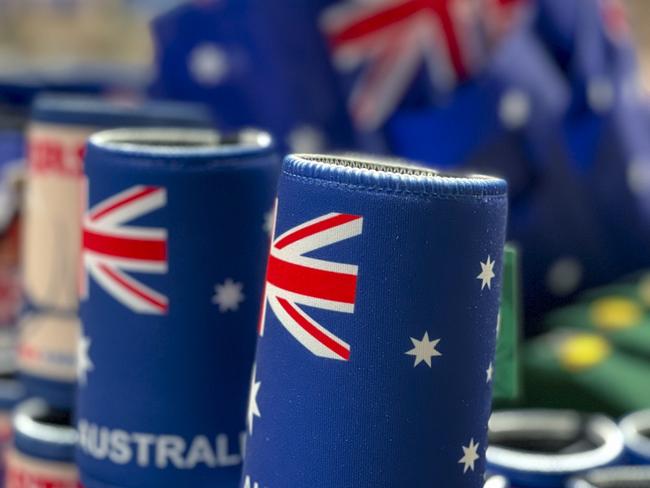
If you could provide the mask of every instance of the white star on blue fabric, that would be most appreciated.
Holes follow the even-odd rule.
[[[94,365],[89,356],[89,350],[91,343],[90,339],[82,334],[77,343],[77,377],[79,385],[85,385],[87,382],[87,373],[94,370]]]
[[[486,371],[486,383],[492,382],[494,370],[492,362],[491,361]]]
[[[291,131],[287,139],[289,146],[294,153],[311,153],[323,151],[326,145],[324,133],[315,127],[308,125],[301,125]]]
[[[245,296],[242,291],[244,285],[229,278],[222,284],[215,285],[215,293],[212,299],[213,303],[219,306],[219,312],[224,313],[230,311],[236,311],[239,309],[239,305],[245,300]]]
[[[405,353],[406,355],[415,356],[414,368],[418,366],[423,361],[430,369],[432,365],[431,358],[437,356],[443,356],[436,348],[441,339],[429,340],[428,332],[425,332],[421,341],[412,337],[410,339],[414,347]]]
[[[481,286],[482,291],[486,286],[491,290],[491,285],[492,279],[496,276],[493,270],[495,263],[489,255],[486,262],[480,262],[481,267],[482,271],[476,278],[482,281]]]
[[[247,425],[250,436],[253,434],[253,423],[255,417],[261,418],[261,413],[257,401],[257,397],[261,387],[261,381],[256,381],[256,366],[254,364],[251,378],[249,397],[247,413]]]
[[[259,488],[259,483],[257,482],[253,482],[251,485],[251,480],[250,476],[247,475],[245,478],[244,487],[242,488]]]
[[[196,82],[202,85],[213,86],[220,84],[227,75],[229,71],[229,66],[228,55],[224,49],[213,43],[208,42],[199,45],[194,48],[190,54],[188,62],[189,71]]]
[[[478,451],[479,443],[475,443],[473,438],[472,438],[468,447],[462,446],[462,449],[464,453],[463,457],[457,462],[464,465],[463,474],[470,470],[474,471],[475,467],[475,463],[480,457],[477,451]]]

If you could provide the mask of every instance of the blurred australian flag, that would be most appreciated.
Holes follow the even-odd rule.
[[[152,28],[157,46],[157,77],[150,90],[155,96],[207,102],[212,108],[217,125],[226,128],[257,124],[273,132],[286,151],[361,150],[408,157],[445,170],[482,172],[502,176],[509,180],[511,201],[509,236],[522,250],[523,281],[529,332],[535,332],[536,318],[548,309],[566,301],[585,288],[610,281],[650,264],[650,110],[640,87],[636,56],[623,2],[619,0],[273,0],[198,0],[187,2],[155,19]]]

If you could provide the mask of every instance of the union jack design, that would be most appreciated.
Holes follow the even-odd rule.
[[[259,328],[260,337],[264,335],[266,300],[280,322],[302,345],[316,356],[338,360],[350,360],[350,345],[324,328],[300,308],[298,304],[321,309],[347,313],[354,313],[358,266],[306,257],[305,254],[357,236],[362,234],[363,218],[355,215],[336,213],[330,213],[304,223],[291,229],[278,237],[272,243],[267,271],[265,294]]]
[[[149,228],[124,225],[128,222],[164,207],[166,203],[166,189],[154,186],[134,186],[102,201],[87,211],[83,218],[82,249],[82,258],[85,269],[105,291],[134,312],[145,314],[166,314],[168,309],[168,298],[125,273],[125,271],[162,274],[167,272],[167,231],[162,228]],[[85,298],[88,292],[85,272],[81,281],[81,296]]]
[[[613,41],[618,43],[630,39],[630,28],[628,20],[626,7],[621,0],[600,0],[600,7],[606,33]]]
[[[467,78],[475,69],[480,59],[482,40],[476,21],[481,16],[479,0],[385,0],[377,2],[347,2],[327,10],[322,20],[323,29],[329,40],[336,65],[345,71],[365,66],[359,80],[352,91],[349,102],[351,115],[361,130],[372,130],[378,128],[392,113],[406,93],[423,63],[433,83],[444,90],[448,90],[459,80]]]
[[[518,24],[524,19],[524,15],[531,6],[530,0],[484,0],[484,5],[481,11],[482,16],[481,20],[485,24],[489,41],[491,46],[495,45],[510,31],[513,26]]]

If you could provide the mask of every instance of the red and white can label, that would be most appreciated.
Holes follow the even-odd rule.
[[[20,323],[20,335],[18,351],[18,368],[24,373],[38,377],[57,381],[76,382],[76,346],[80,328],[79,319],[75,316],[67,316],[44,313],[43,314],[33,313],[24,316]]]
[[[6,488],[81,488],[78,471],[75,465],[71,463],[67,463],[48,461],[34,458],[27,456],[12,449],[7,456]]]
[[[60,127],[55,125],[38,123],[30,127],[28,134],[28,167],[24,219],[23,259],[24,289],[30,302],[36,306],[76,311],[78,299],[77,287],[81,233],[83,159],[87,139],[96,130],[86,127]]]

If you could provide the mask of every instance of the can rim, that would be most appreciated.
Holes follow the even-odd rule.
[[[619,424],[626,445],[630,450],[643,456],[650,458],[650,439],[641,433],[642,430],[650,429],[650,409],[631,413],[622,418]]]
[[[270,134],[264,131],[256,129],[245,129],[229,134],[210,129],[197,129],[179,128],[153,127],[151,128],[124,128],[101,131],[91,136],[89,140],[89,146],[104,151],[115,152],[131,156],[165,158],[230,158],[234,156],[263,154],[273,151],[273,140]]]
[[[157,121],[160,125],[169,126],[210,127],[212,123],[210,115],[206,107],[200,104],[180,101],[143,99],[129,99],[107,98],[99,95],[72,93],[44,92],[37,95],[31,107],[31,120],[35,123],[49,123],[66,126],[75,125],[94,127],[145,126],[156,125]]]
[[[489,445],[486,456],[489,464],[518,471],[526,471],[553,474],[573,473],[609,464],[620,457],[624,449],[623,436],[615,422],[603,415],[584,415],[577,412],[564,410],[531,410],[519,411],[513,410],[496,412],[491,417],[489,425],[492,432],[563,432],[567,429],[577,429],[584,422],[584,428],[588,434],[598,439],[602,444],[594,449],[578,453],[564,454],[541,454]]]
[[[503,197],[507,192],[507,184],[505,180],[496,177],[478,174],[464,174],[444,173],[414,161],[363,154],[341,155],[309,154],[291,154],[285,159],[284,172],[297,177],[325,180],[334,184],[384,191],[457,197],[468,196],[486,197],[490,196]]]
[[[40,421],[36,418],[47,414],[50,410],[46,402],[40,399],[30,399],[23,402],[18,405],[13,416],[13,423],[16,435],[20,435],[32,440],[50,444],[69,446],[74,446],[77,441],[77,434],[75,429],[70,425],[57,425]]]

